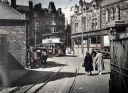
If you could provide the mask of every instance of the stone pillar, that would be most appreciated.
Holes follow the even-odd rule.
[[[128,72],[127,74],[128,70],[128,30],[127,32],[126,28],[128,25],[128,24],[127,24],[120,22],[117,21],[113,22],[113,23],[109,25],[111,29],[110,32],[111,36],[110,39],[110,43],[111,59],[111,66],[110,81],[110,93],[128,93]]]

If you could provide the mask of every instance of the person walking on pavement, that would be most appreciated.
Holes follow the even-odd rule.
[[[91,52],[92,58],[96,57],[96,52],[93,48],[92,50],[92,54]]]
[[[85,68],[85,71],[89,73],[86,75],[90,75],[88,74],[92,75],[92,72],[90,71],[93,71],[93,67],[92,63],[93,65],[93,61],[92,57],[88,51],[87,50],[86,55],[84,59],[84,64],[83,64]]]
[[[99,73],[99,75],[101,75],[103,70],[105,70],[104,64],[103,55],[100,51],[101,50],[96,51],[98,52],[95,58],[95,71],[96,69]]]
[[[41,61],[41,63],[46,63],[47,57],[48,57],[46,52],[43,50],[42,49]]]

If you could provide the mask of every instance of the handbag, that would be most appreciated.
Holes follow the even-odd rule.
[[[85,67],[83,62],[82,67]]]

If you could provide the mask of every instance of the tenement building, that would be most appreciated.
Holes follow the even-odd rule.
[[[99,49],[103,51],[109,50],[110,45],[109,40],[109,33],[108,24],[113,21],[123,21],[128,22],[128,4],[128,0],[94,0],[91,2],[90,3],[80,0],[78,6],[76,3],[75,6],[74,13],[71,17],[71,23],[72,37],[71,35],[72,41],[72,49],[74,50],[75,54],[85,54],[86,51],[92,51],[92,49]]]
[[[61,40],[61,41],[65,41],[65,36],[64,38],[65,34],[64,36],[65,32],[64,33],[65,29],[65,15],[62,13],[61,8],[56,9],[55,4],[54,6],[54,2],[49,2],[48,10],[47,8],[42,9],[41,6],[41,4],[36,4],[34,8],[34,18],[32,20],[34,24],[33,25],[34,29],[33,27],[33,31],[37,37],[37,42],[38,44],[46,42],[48,43],[51,42],[52,44],[52,40],[53,40],[57,38]]]
[[[16,4],[16,0],[11,0],[11,6],[19,12],[25,15],[25,19],[30,20],[30,30],[29,37],[30,45],[37,45],[42,43],[42,40],[50,38],[60,38],[63,42],[65,39],[64,40],[65,36],[64,38],[65,31],[64,33],[65,27],[65,15],[62,13],[61,8],[56,9],[55,5],[53,1],[49,2],[49,4],[48,8],[42,8],[42,4],[41,3],[37,3],[35,4],[30,0],[29,2],[29,6],[22,5],[18,5]]]

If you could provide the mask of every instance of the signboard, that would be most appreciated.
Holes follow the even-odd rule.
[[[61,43],[60,38],[49,38],[51,39],[46,39],[42,40],[43,45],[44,44],[49,43]]]
[[[110,44],[109,35],[105,35],[107,36],[104,36],[104,46],[110,46]]]

